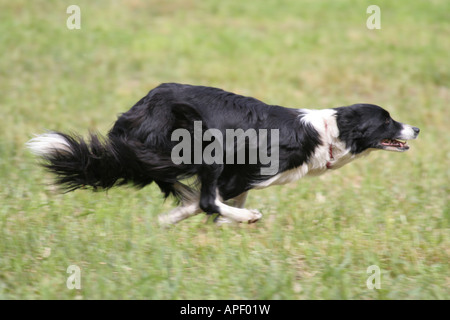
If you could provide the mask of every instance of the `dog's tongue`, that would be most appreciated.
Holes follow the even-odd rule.
[[[406,142],[404,142],[394,139],[384,139],[383,141],[382,139],[382,144],[387,146],[404,147],[406,144]]]

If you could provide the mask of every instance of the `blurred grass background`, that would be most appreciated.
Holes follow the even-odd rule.
[[[0,180],[0,299],[449,299],[449,136],[448,132],[450,92],[450,2],[442,1],[256,1],[137,0],[123,1],[0,1]],[[165,231],[157,226],[157,215],[173,208],[170,200],[164,203],[155,185],[139,191],[128,188],[114,189],[105,194],[82,191],[62,195],[50,185],[51,179],[24,148],[24,143],[35,133],[48,129],[86,133],[91,129],[106,133],[120,112],[124,112],[156,85],[165,81],[215,86],[286,107],[327,108],[362,102],[379,104],[389,110],[395,119],[421,128],[421,134],[406,154],[376,152],[331,174],[251,193],[246,207],[260,209],[265,217],[256,224],[220,228],[206,223],[202,214]],[[367,9],[372,3],[381,7],[381,30],[366,29]],[[81,9],[81,30],[68,30],[66,7],[76,3]],[[368,266],[377,265],[381,268],[381,290],[369,290],[366,285]],[[69,290],[66,285],[68,265],[81,267],[81,289]]]

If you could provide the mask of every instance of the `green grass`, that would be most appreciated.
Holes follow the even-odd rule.
[[[449,299],[449,145],[450,59],[449,1],[376,1],[381,9],[381,30],[366,29],[366,9],[373,1],[161,1],[0,1],[0,111],[0,298],[7,299]],[[386,107],[397,120],[420,127],[422,131],[409,152],[400,154],[378,152],[329,174],[251,193],[246,207],[261,209],[264,219],[256,224],[218,228],[200,215],[167,230],[158,227],[156,216],[173,208],[170,200],[164,203],[155,185],[137,191],[130,188],[113,189],[107,193],[76,192],[62,195],[50,185],[51,177],[41,169],[23,145],[33,134],[48,129],[86,133],[91,129],[106,133],[119,113],[127,110],[153,87],[167,81],[216,86],[288,107],[327,108],[368,101]],[[66,7],[78,3],[82,14],[81,30],[66,29]],[[381,268],[381,289],[368,290],[366,269],[373,264]],[[81,267],[81,289],[69,290],[66,285],[68,265]]]

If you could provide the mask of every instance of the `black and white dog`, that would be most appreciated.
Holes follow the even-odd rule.
[[[166,197],[173,195],[181,202],[180,206],[159,218],[161,223],[173,224],[199,213],[219,214],[217,222],[255,222],[261,218],[260,211],[243,208],[249,190],[284,184],[297,180],[305,176],[317,175],[339,168],[353,160],[374,150],[405,151],[409,149],[406,141],[417,137],[419,129],[393,120],[387,111],[376,105],[360,104],[323,110],[294,109],[273,105],[268,105],[256,99],[227,92],[217,88],[167,83],[152,90],[126,113],[122,113],[105,139],[92,133],[88,142],[79,137],[51,131],[28,141],[28,147],[46,161],[42,164],[57,176],[57,183],[69,191],[84,187],[96,189],[107,189],[117,185],[132,184],[141,188],[155,181]],[[196,177],[194,184],[189,177]]]

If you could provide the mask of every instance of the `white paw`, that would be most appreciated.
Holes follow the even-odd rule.
[[[171,218],[170,215],[166,214],[163,214],[158,216],[158,222],[160,226],[160,227],[164,228],[168,228],[174,224],[174,223]]]
[[[248,221],[249,225],[251,223],[254,223],[262,218],[262,214],[256,209],[249,209],[250,214],[251,212],[251,217]]]

